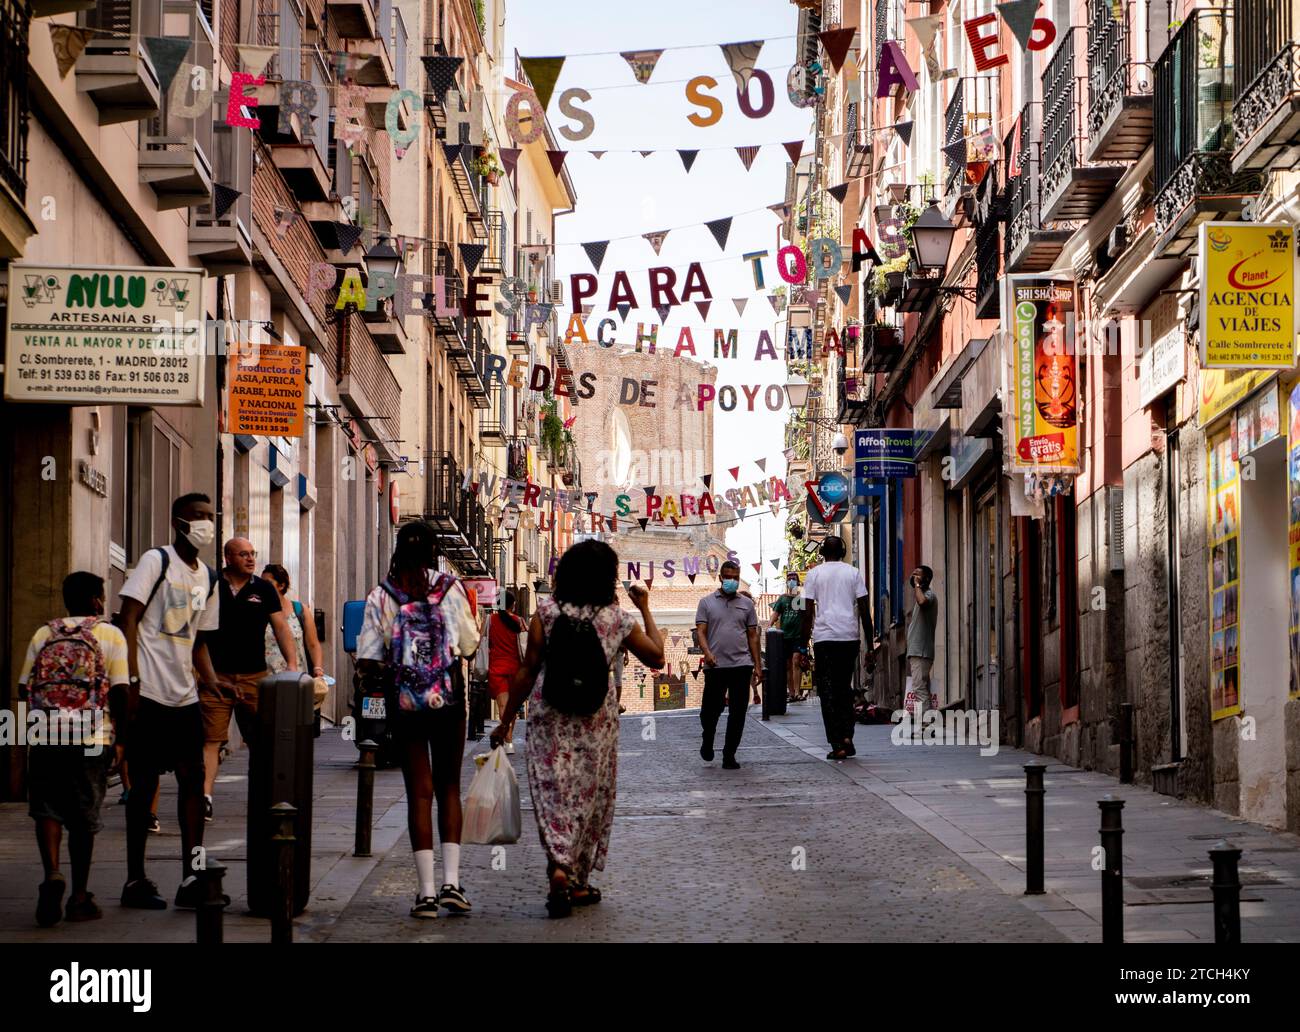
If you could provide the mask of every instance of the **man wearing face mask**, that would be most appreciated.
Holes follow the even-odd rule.
[[[771,629],[781,628],[787,660],[787,701],[797,701],[800,693],[803,672],[807,665],[807,654],[800,642],[803,613],[803,604],[799,597],[800,582],[797,574],[791,573],[787,578],[787,592],[773,603]]]
[[[696,615],[696,636],[703,653],[705,685],[701,711],[703,738],[700,754],[707,763],[714,759],[713,747],[718,719],[729,701],[730,708],[723,749],[723,769],[740,769],[735,757],[743,732],[749,688],[753,686],[753,703],[761,702],[758,690],[762,670],[757,619],[753,601],[739,591],[739,565],[729,560],[720,567],[721,589],[699,600]]]
[[[145,855],[153,800],[161,774],[174,770],[178,786],[178,816],[181,832],[181,883],[174,903],[191,909],[199,903],[200,885],[191,867],[194,849],[203,843],[203,729],[195,671],[205,688],[214,688],[218,680],[207,649],[206,634],[219,628],[219,597],[215,594],[216,574],[199,558],[199,550],[212,544],[215,533],[214,511],[208,495],[190,494],[177,498],[172,505],[173,545],[146,551],[121,589],[120,625],[126,639],[129,676],[125,725],[126,754],[133,785],[127,805],[127,879],[121,898],[122,906],[155,910],[167,909],[156,884],[145,876]]]

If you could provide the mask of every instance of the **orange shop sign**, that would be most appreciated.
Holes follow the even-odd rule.
[[[229,419],[226,429],[229,433],[261,436],[302,437],[304,432],[307,350],[304,346],[264,343],[242,343],[230,349],[228,373],[228,405]]]

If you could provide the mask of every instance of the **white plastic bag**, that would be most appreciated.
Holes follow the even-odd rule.
[[[516,776],[503,747],[497,747],[489,753],[472,780],[464,809],[462,841],[473,844],[506,844],[518,842],[521,834],[520,796]]]

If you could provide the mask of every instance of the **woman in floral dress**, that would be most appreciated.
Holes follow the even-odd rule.
[[[524,698],[531,695],[526,738],[527,773],[540,836],[548,857],[549,894],[546,907],[551,917],[567,917],[573,907],[600,902],[600,891],[587,883],[591,870],[603,870],[614,818],[619,724],[617,694],[608,690],[601,707],[591,716],[574,716],[556,710],[543,700],[547,643],[560,612],[593,623],[608,665],[624,644],[646,665],[656,669],[664,664],[663,637],[650,614],[648,590],[638,584],[629,589],[630,599],[643,616],[645,631],[616,602],[617,555],[607,544],[588,540],[569,548],[556,567],[554,597],[542,600],[530,624],[527,651],[516,677],[501,722],[491,735],[493,747],[503,744],[505,733]]]

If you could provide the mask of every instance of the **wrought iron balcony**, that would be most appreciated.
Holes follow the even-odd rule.
[[[1232,10],[1198,9],[1190,13],[1155,64],[1155,255],[1165,257],[1184,255],[1194,247],[1198,225],[1203,221],[1240,219],[1243,198],[1260,192],[1263,176],[1256,170],[1233,171],[1232,80]]]
[[[1274,0],[1237,0],[1234,39],[1236,88],[1232,116],[1236,145],[1232,161],[1233,170],[1293,167],[1300,152],[1300,44],[1294,40],[1298,28],[1291,4]]]
[[[0,80],[0,184],[9,190],[19,207],[25,206],[26,192],[28,125],[30,110],[28,40],[30,22],[26,4],[21,0],[0,0]]]
[[[490,574],[494,544],[494,538],[482,505],[474,494],[462,489],[463,473],[452,454],[445,452],[426,453],[425,497],[424,518],[432,526],[439,541],[440,551],[457,566],[463,575],[480,576]]]
[[[1149,61],[1139,60],[1136,55],[1138,45],[1143,41],[1143,33],[1134,31],[1138,5],[1131,0],[1117,7],[1113,0],[1091,0],[1087,53],[1089,92],[1087,157],[1089,161],[1119,160],[1136,161],[1151,143],[1153,122],[1152,71]]]
[[[979,182],[988,160],[976,145],[981,134],[992,129],[994,104],[992,93],[995,77],[990,75],[959,78],[953,81],[953,91],[945,112],[945,146],[960,142],[966,142],[966,160],[961,162],[945,155],[946,168],[945,195],[964,189]]]
[[[976,273],[975,312],[977,318],[998,318],[1000,311],[1000,277],[1003,246],[1002,242],[1003,196],[999,182],[1000,165],[994,165],[976,191],[974,224]]]
[[[479,263],[478,273],[495,277],[503,275],[506,232],[504,213],[497,209],[491,209],[486,212],[485,224],[486,236],[486,249]]]
[[[1003,144],[1006,164],[1004,198],[1006,219],[1004,263],[1006,273],[1043,271],[1052,267],[1072,232],[1068,229],[1045,227],[1040,217],[1039,197],[1040,185],[1040,131],[1041,105],[1037,102],[1025,105]]]
[[[1067,30],[1042,75],[1043,103],[1041,211],[1043,221],[1088,218],[1099,208],[1125,170],[1123,165],[1090,163],[1084,159],[1087,148],[1085,102],[1085,64],[1086,32],[1081,26]]]
[[[468,327],[464,354],[458,359],[454,359],[459,379],[464,383],[471,406],[476,409],[489,409],[491,404],[486,371],[486,356],[490,353],[478,319],[467,319]]]
[[[479,419],[479,438],[481,445],[489,447],[506,447],[508,443],[507,432],[507,393],[503,383],[498,381],[490,384],[488,388],[488,406]]]
[[[90,39],[76,65],[77,91],[88,95],[97,106],[99,125],[136,121],[157,114],[161,97],[158,76],[144,53],[143,36],[161,35],[161,11],[159,5],[135,5],[129,0],[98,0],[85,17],[85,26],[114,35],[97,35]]]

